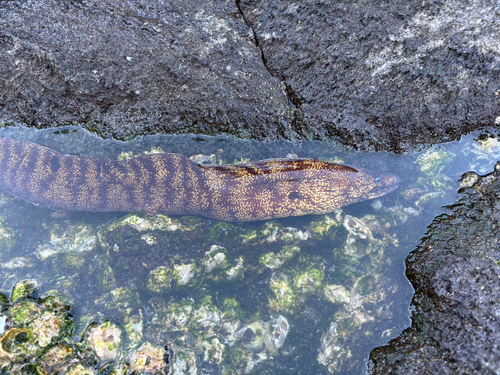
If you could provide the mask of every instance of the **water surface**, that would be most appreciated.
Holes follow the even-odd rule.
[[[3,192],[0,202],[0,291],[8,294],[18,280],[35,279],[41,286],[41,294],[57,294],[71,303],[77,338],[90,323],[111,320],[126,332],[120,348],[123,358],[146,341],[169,348],[172,373],[242,373],[305,374],[318,373],[360,374],[366,372],[366,364],[370,351],[397,336],[411,324],[409,306],[413,291],[404,274],[404,260],[419,242],[433,218],[441,212],[441,207],[454,202],[459,185],[474,183],[474,173],[459,182],[463,173],[473,171],[482,174],[492,171],[500,152],[498,138],[487,133],[467,136],[460,141],[428,148],[410,155],[353,152],[326,142],[260,142],[223,137],[192,136],[149,136],[129,142],[103,140],[78,127],[41,130],[6,128],[0,130],[0,135],[42,144],[64,153],[113,158],[131,157],[148,152],[180,153],[202,164],[238,163],[270,158],[299,157],[346,163],[376,171],[397,173],[402,181],[398,190],[378,199],[351,205],[328,215],[308,216],[250,223],[229,223],[198,217],[116,213],[57,212],[25,202]]]

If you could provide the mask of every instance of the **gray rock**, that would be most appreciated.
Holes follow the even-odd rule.
[[[19,0],[0,1],[0,124],[16,124],[39,127],[79,124],[105,137],[124,139],[151,133],[177,133],[232,134],[259,139],[272,139],[293,136],[288,120],[290,108],[281,82],[270,75],[262,62],[261,52],[255,45],[252,32],[245,23],[233,1],[197,1],[183,0],[166,2],[114,0],[94,1]]]
[[[0,1],[0,124],[16,124],[39,127],[79,124],[105,137],[124,139],[152,133],[174,133],[233,134],[243,138],[266,139],[284,138],[321,139],[336,138],[349,145],[363,149],[408,150],[418,144],[448,141],[475,128],[492,124],[500,112],[500,56],[498,19],[500,8],[495,0],[428,2],[398,0],[383,4],[375,1],[306,2],[241,0],[154,2],[150,0],[61,1],[49,0]]]
[[[411,150],[416,144],[437,143],[457,139],[460,135],[485,125],[491,125],[500,114],[500,30],[499,26],[500,6],[497,0],[459,0],[441,1],[397,0],[386,2],[371,0],[310,1],[240,0],[240,6],[247,21],[255,31],[269,70],[285,83],[289,96],[300,113],[299,119],[304,125],[303,135],[310,137],[337,137],[347,144],[362,149]]]
[[[372,374],[500,374],[500,236],[500,164],[496,171],[482,178],[473,187],[462,190],[462,195],[456,204],[448,208],[446,213],[436,218],[430,227],[422,243],[407,259],[407,275],[416,290],[412,303],[412,326],[387,346],[375,349],[370,355],[373,362]]]

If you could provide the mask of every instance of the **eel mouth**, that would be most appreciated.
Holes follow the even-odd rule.
[[[397,189],[401,180],[398,175],[392,174],[385,174],[381,176],[383,182],[381,185],[374,188],[366,194],[365,199],[373,199],[387,194]]]

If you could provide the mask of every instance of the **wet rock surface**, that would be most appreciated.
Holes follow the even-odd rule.
[[[202,3],[191,1],[162,2],[146,1],[45,1],[0,1],[0,123],[42,127],[79,124],[107,138],[125,139],[151,133],[180,133],[229,134],[259,139],[269,139],[288,136],[288,101],[281,81],[271,76],[263,64],[260,51],[255,45],[252,32],[245,23],[233,1],[211,1]]]
[[[71,374],[109,374],[144,373],[167,374],[169,369],[166,348],[156,346],[148,342],[144,343],[140,349],[130,354],[127,359],[117,358],[118,348],[124,347],[121,330],[111,322],[92,323],[80,339],[72,337],[73,323],[69,305],[56,294],[50,294],[42,298],[38,297],[39,287],[34,279],[17,282],[12,291],[10,300],[6,295],[0,294],[1,327],[3,331],[0,340],[0,373],[5,374],[54,374],[58,373]],[[141,361],[137,359],[139,350],[145,359]]]
[[[317,1],[313,2],[249,0],[240,0],[240,8],[254,31],[269,70],[283,81],[305,127],[305,132],[311,136],[338,137],[343,143],[364,149],[409,150],[414,144],[435,143],[452,140],[473,129],[493,123],[499,112],[499,76],[498,17],[500,10],[498,2],[489,0],[430,2],[396,0],[384,3],[368,0]]]
[[[499,122],[500,97],[498,3],[492,0],[434,2],[392,1],[386,4],[370,1],[349,2],[231,1],[156,3],[149,1],[18,1],[0,1],[0,124],[45,127],[78,124],[106,138],[127,139],[150,133],[184,133],[227,134],[256,139],[336,139],[360,149],[403,151],[420,144],[450,141],[473,129]],[[408,274],[415,287],[413,326],[391,345],[372,351],[373,373],[499,373],[497,307],[500,294],[498,240],[494,234],[498,232],[500,183],[498,171],[466,190],[458,203],[434,221],[421,247],[408,259]],[[191,285],[189,262],[171,270],[166,267],[152,270],[147,289],[158,294],[176,285]],[[18,323],[4,341],[3,366],[14,366],[11,355],[19,356],[24,367],[25,352],[15,346],[28,344],[26,326]],[[46,338],[40,370],[53,371],[58,363],[70,363],[59,359],[73,343],[56,344],[59,332]],[[203,262],[215,284],[223,277],[239,277],[238,258],[227,266],[215,256]],[[294,284],[279,275],[272,279],[276,290],[287,286],[316,288],[323,278],[314,268]],[[164,349],[145,345],[127,361],[142,372],[143,358],[161,358]],[[325,327],[323,359],[335,372],[337,354],[330,349],[340,347],[328,334],[336,329]],[[127,305],[127,317],[123,319],[131,343],[139,342],[133,327],[141,326],[143,316]],[[331,283],[325,286],[325,297],[331,303],[348,303],[348,290]],[[68,255],[62,246],[51,252],[67,269],[83,263],[84,252],[77,256]],[[82,365],[97,363],[97,357],[113,356],[114,348],[94,345],[91,354],[81,354]],[[226,331],[263,351],[264,344],[252,335],[254,326],[244,326],[245,331]],[[205,341],[204,351],[213,363],[220,363],[220,341]],[[290,253],[286,251],[274,258],[267,256],[262,263],[271,270]],[[113,299],[136,299],[135,294],[116,288]],[[273,320],[258,320],[256,324],[276,334]],[[30,266],[27,258],[16,258],[9,267]],[[15,243],[8,230],[1,236],[10,249]],[[113,274],[104,268],[101,279],[114,284]],[[191,355],[187,353],[176,366],[188,368]],[[154,247],[156,238],[147,235],[136,236]],[[278,308],[290,301],[276,297],[271,306]],[[27,295],[35,307],[44,302]],[[241,359],[239,363],[254,366],[254,362]],[[45,321],[48,315],[38,314],[39,321]]]
[[[177,133],[229,134],[252,139],[340,139],[343,143],[362,149],[411,150],[415,145],[448,141],[476,128],[492,124],[499,114],[500,61],[497,1],[483,0],[422,3],[418,1],[392,1],[384,5],[369,0],[335,2],[253,1],[214,0],[202,3],[185,0],[176,2],[130,1],[19,1],[0,1],[0,124],[42,127],[79,124],[107,138],[127,139],[150,133]]]
[[[497,165],[496,171],[480,179],[473,187],[463,189],[461,198],[442,215],[435,219],[421,245],[407,258],[407,275],[416,290],[412,303],[412,326],[387,346],[375,349],[370,355],[374,364],[371,374],[417,374],[428,373],[451,374],[491,374],[500,372],[500,358],[497,353],[500,334],[498,322],[500,294],[500,258],[498,233],[500,225],[500,170]]]

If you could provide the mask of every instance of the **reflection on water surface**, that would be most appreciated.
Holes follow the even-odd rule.
[[[126,158],[146,152],[172,152],[184,154],[199,163],[211,164],[234,163],[291,156],[308,157],[360,166],[375,171],[386,171],[398,174],[402,181],[398,190],[381,198],[349,206],[328,215],[300,217],[249,223],[229,223],[199,217],[109,213],[55,212],[3,194],[0,203],[0,267],[2,293],[9,294],[17,281],[29,279],[40,288],[40,296],[56,296],[55,300],[72,306],[75,340],[84,332],[82,345],[108,369],[114,367],[119,374],[128,371],[160,371],[167,356],[172,373],[346,373],[364,373],[369,351],[386,343],[410,325],[408,307],[413,291],[404,275],[404,260],[423,235],[427,226],[443,205],[453,203],[461,175],[470,170],[483,174],[492,170],[500,153],[498,138],[485,134],[476,141],[472,135],[461,141],[430,148],[412,155],[370,154],[344,151],[324,142],[280,142],[262,143],[221,137],[167,136],[150,136],[132,142],[104,141],[79,128],[68,128],[67,131],[2,129],[0,135],[39,143],[65,153],[116,158]],[[4,335],[0,357],[4,367],[17,362],[31,339],[40,350],[32,349],[31,356],[40,356],[36,366],[48,366],[47,351],[57,358],[58,341],[71,334],[67,312],[43,299],[18,308],[9,313],[16,326]],[[49,334],[18,314],[22,310],[35,321],[44,317],[59,334]],[[92,373],[101,371],[82,359],[80,365]],[[470,173],[459,183],[474,184],[475,173]]]

